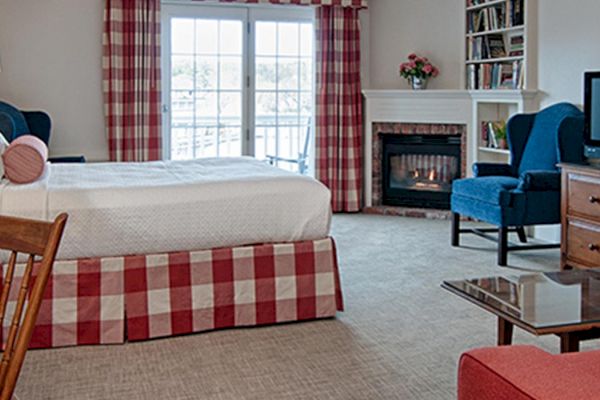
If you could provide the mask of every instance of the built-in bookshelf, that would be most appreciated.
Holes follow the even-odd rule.
[[[477,135],[473,142],[474,146],[473,160],[479,162],[494,162],[505,163],[510,161],[510,154],[506,140],[506,122],[514,115],[518,113],[529,113],[537,111],[537,92],[520,90],[486,91],[471,91],[473,106],[473,133]]]
[[[520,90],[536,88],[535,71],[536,67],[533,63],[535,59],[532,36],[536,33],[533,26],[536,20],[532,16],[535,10],[535,0],[465,0],[466,4],[465,12],[466,20],[465,47],[465,58],[466,86],[467,90]]]

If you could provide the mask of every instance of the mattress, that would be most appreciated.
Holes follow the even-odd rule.
[[[49,220],[62,212],[68,212],[69,218],[57,258],[65,260],[79,258],[150,254],[237,246],[261,243],[278,243],[320,239],[328,236],[331,218],[329,189],[314,179],[279,169],[249,157],[215,158],[185,161],[170,161],[135,163],[51,164],[42,180],[26,185],[15,185],[3,180],[0,186],[0,214]]]

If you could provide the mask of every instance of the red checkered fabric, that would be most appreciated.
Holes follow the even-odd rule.
[[[42,348],[94,344],[122,343],[124,339],[124,299],[123,260],[119,258],[109,259],[86,259],[74,261],[61,261],[55,262],[43,299],[30,345],[31,348]],[[7,306],[7,315],[12,316],[16,305],[18,292],[26,265],[17,264],[15,275]],[[3,338],[6,338],[10,324],[10,318],[6,318],[2,330]],[[32,277],[36,277],[39,264],[35,264]],[[1,277],[7,271],[3,265]]]
[[[236,3],[255,4],[273,4],[282,5],[286,4],[295,5],[330,6],[352,7],[357,8],[367,8],[368,4],[368,0],[216,0],[220,2]],[[194,0],[197,1],[211,1],[209,0]]]
[[[105,0],[103,46],[103,84],[104,104],[110,159],[114,161],[148,161],[161,159],[161,106],[160,45],[160,0]]]
[[[343,308],[333,239],[285,244],[271,244],[154,256],[125,257],[126,308],[128,340],[139,340],[229,327],[262,325],[335,316],[336,312]]]
[[[37,348],[116,343],[122,343],[126,340],[138,340],[228,327],[270,324],[335,316],[343,307],[334,241],[329,239],[285,244],[270,244],[201,251],[137,256],[84,259],[73,261],[56,261],[42,303],[30,347]],[[17,292],[25,265],[18,265],[7,307],[7,315],[11,316],[16,305]],[[1,331],[5,339],[11,322],[8,317]],[[2,277],[7,269],[1,266]]]
[[[316,177],[330,189],[332,194],[332,208],[334,212],[355,212],[360,210],[362,187],[362,102],[360,68],[360,28],[358,10],[354,8],[326,7],[318,7],[317,12],[317,74],[316,143]]]

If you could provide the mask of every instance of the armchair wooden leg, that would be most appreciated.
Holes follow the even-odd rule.
[[[452,213],[451,222],[451,245],[454,247],[458,247],[460,243],[460,214],[456,213]]]
[[[498,234],[499,235],[498,240],[498,266],[507,266],[508,242],[508,227],[500,227]]]
[[[522,243],[527,243],[528,240],[527,237],[524,227],[517,227],[516,230],[517,233],[520,241]]]

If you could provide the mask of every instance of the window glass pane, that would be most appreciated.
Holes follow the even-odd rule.
[[[310,91],[312,92],[313,88],[313,60],[311,59],[303,58],[300,62],[300,86],[301,90]]]
[[[225,57],[220,57],[220,89],[227,90],[242,90],[242,79],[243,75],[242,68],[242,60],[241,56],[234,56],[232,57],[229,56]]]
[[[278,23],[278,54],[284,56],[295,56],[299,55],[299,24],[295,23]]]
[[[301,37],[300,38],[300,52],[302,56],[313,57],[313,25],[306,23],[301,25],[300,32]]]
[[[219,130],[219,150],[218,154],[220,157],[237,156],[241,155],[241,127],[227,127]]]
[[[194,49],[194,19],[173,18],[171,22],[171,52],[174,54],[192,54]]]
[[[220,95],[220,105],[219,109],[220,115],[220,120],[221,124],[234,125],[241,125],[241,116],[242,110],[241,93],[237,92],[222,92]]]
[[[280,92],[278,98],[278,107],[279,125],[294,125],[298,124],[298,115],[299,97],[297,92]]]
[[[217,72],[218,62],[218,58],[215,56],[208,56],[204,55],[196,57],[196,89],[201,90],[213,90],[217,89],[218,79]]]
[[[181,55],[173,55],[171,58],[171,88],[174,90],[192,90],[194,86],[194,63],[193,56]]]
[[[242,55],[242,40],[239,39],[242,37],[242,21],[220,21],[220,53],[230,55]]]
[[[189,159],[193,157],[193,148],[191,145],[193,138],[194,130],[193,126],[179,126],[173,125],[171,128],[171,137],[172,141],[171,148],[171,158],[175,160],[180,160]]]
[[[195,45],[196,53],[203,54],[217,54],[218,50],[218,20],[198,19],[196,21],[196,38]]]
[[[193,100],[193,91],[172,91],[171,96],[171,102],[172,104],[171,109],[172,125],[175,126],[189,125],[193,124],[194,101]]]
[[[299,80],[299,64],[297,59],[293,58],[289,59],[283,58],[279,59],[278,72],[279,89],[287,89],[298,90]]]
[[[209,126],[199,126],[196,128],[195,147],[195,157],[217,157],[217,128]]]
[[[272,55],[270,56],[276,55],[277,51],[277,24],[274,22],[256,22],[256,32],[255,45],[256,55],[259,56]]]
[[[218,122],[218,104],[217,97],[218,97],[216,92],[207,92],[197,91],[196,94],[196,118],[195,123],[198,125],[216,125]]]
[[[272,125],[276,124],[277,104],[277,98],[276,93],[272,92],[260,92],[256,94],[255,115],[256,113],[256,125]]]
[[[256,81],[255,85],[257,90],[274,89],[276,88],[276,75],[277,71],[276,66],[276,57],[257,57],[255,65],[256,65]]]

